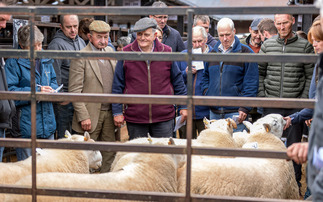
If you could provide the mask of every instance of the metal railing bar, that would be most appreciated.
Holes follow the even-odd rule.
[[[152,14],[184,15],[182,16],[187,15],[187,10],[191,8],[194,12],[194,14],[213,15],[217,14],[218,15],[235,15],[239,14],[243,15],[258,14],[319,14],[319,9],[312,5],[305,5],[303,6],[294,6],[260,7],[197,7],[179,6],[164,8],[140,7],[124,7],[118,6],[108,7],[88,6],[84,7],[80,6],[62,6],[58,7],[54,6],[31,6],[27,7],[15,6],[9,6],[5,8],[0,8],[0,12],[5,14],[20,15],[27,15],[30,13],[30,9],[35,9],[35,15],[59,15],[66,14],[89,15],[141,15],[146,16]]]
[[[94,59],[107,59],[105,58],[120,60],[130,60],[141,61],[145,60],[162,61],[186,61],[189,55],[185,53],[145,53],[137,52],[139,53],[129,52],[111,52],[107,53],[101,52],[98,53],[94,52],[61,51],[45,50],[47,51],[36,51],[36,58],[42,58],[65,59],[85,58]],[[212,53],[207,54],[192,54],[192,60],[203,61],[221,61],[228,62],[226,61],[235,62],[264,62],[273,61],[289,63],[316,63],[318,56],[314,54],[256,54],[236,53],[226,54]],[[25,58],[29,58],[29,51],[23,50],[1,49],[0,53],[3,57],[12,58],[19,58],[17,57]]]
[[[152,102],[156,104],[173,104],[186,105],[188,97],[186,96],[180,96],[172,95],[174,96],[162,95],[128,95],[106,94],[95,94],[89,93],[85,94],[79,93],[59,93],[55,94],[51,93],[36,93],[36,101],[46,101],[61,102],[65,101],[78,102],[105,103],[115,103],[138,104],[148,104]],[[285,108],[314,108],[315,104],[315,99],[285,98],[274,98],[252,97],[237,97],[215,96],[192,96],[193,105],[215,106],[235,106],[258,107]],[[23,100],[30,100],[31,94],[30,92],[14,92],[0,91],[0,99]]]
[[[151,192],[135,191],[116,191],[98,190],[92,189],[85,192],[80,189],[70,189],[48,188],[44,189],[39,187],[36,191],[37,195],[58,196],[72,197],[95,198],[115,199],[128,200],[154,201],[177,201],[175,202],[185,201],[184,194],[178,193]],[[228,196],[220,196],[214,195],[210,196],[193,194],[191,196],[191,202],[210,201],[216,201],[249,202],[276,202],[278,201],[283,202],[287,202],[292,200],[263,198],[248,197]],[[31,190],[32,189],[21,186],[0,185],[0,193],[18,194],[22,194],[26,195],[30,194]],[[293,200],[294,201],[302,201],[300,200]]]
[[[111,151],[129,152],[142,153],[154,153],[177,154],[187,154],[187,146],[169,146],[139,144],[129,144],[110,142],[99,142],[91,143],[71,142],[60,141],[46,140],[40,140],[38,139],[35,144],[37,148],[58,149],[90,150]],[[203,147],[198,147],[192,146],[192,155],[205,155],[222,156],[239,157],[264,158],[289,159],[284,151],[262,150],[249,149],[233,148],[225,148]],[[31,140],[26,140],[14,138],[6,138],[4,139],[0,139],[0,146],[25,147],[31,147]]]

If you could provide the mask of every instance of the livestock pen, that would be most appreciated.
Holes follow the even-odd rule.
[[[155,201],[278,201],[274,199],[265,199],[246,197],[209,196],[191,194],[191,155],[208,155],[265,158],[287,159],[286,152],[268,151],[252,151],[244,149],[193,148],[191,144],[192,134],[192,114],[194,105],[216,106],[236,106],[286,108],[314,108],[314,101],[307,99],[297,99],[218,97],[211,97],[193,96],[192,83],[192,61],[206,61],[257,62],[275,61],[282,62],[309,62],[316,63],[317,55],[288,54],[280,55],[234,54],[192,54],[192,30],[193,14],[209,15],[214,14],[263,14],[284,13],[311,14],[320,12],[314,6],[290,7],[241,7],[215,8],[175,7],[161,8],[141,7],[137,8],[121,7],[10,7],[0,8],[0,13],[15,15],[28,15],[31,28],[31,36],[30,43],[33,45],[35,17],[41,15],[59,15],[66,14],[89,15],[136,15],[163,14],[187,16],[188,24],[188,53],[128,53],[124,52],[102,53],[90,53],[67,51],[35,51],[31,44],[29,50],[0,50],[0,56],[7,58],[29,58],[31,63],[31,92],[0,92],[0,99],[27,100],[31,102],[31,111],[32,135],[31,139],[0,139],[0,146],[13,147],[27,147],[32,148],[32,187],[28,188],[20,186],[0,186],[0,193],[32,194],[32,201],[37,201],[37,195],[61,196],[106,199]],[[48,101],[59,102],[68,101],[108,103],[157,104],[172,104],[187,105],[188,110],[187,129],[187,146],[174,146],[170,147],[146,145],[126,145],[119,143],[105,143],[99,142],[83,144],[79,143],[57,142],[36,139],[36,105],[37,101]],[[186,187],[185,194],[175,193],[167,193],[124,191],[117,191],[87,190],[77,189],[73,190],[59,189],[38,189],[36,182],[36,151],[37,147],[44,148],[87,149],[105,151],[141,152],[176,154],[187,154]],[[73,59],[78,57],[96,59],[109,58],[133,60],[186,61],[189,67],[188,82],[188,96],[139,95],[87,94],[63,93],[56,94],[40,93],[35,91],[35,58]]]

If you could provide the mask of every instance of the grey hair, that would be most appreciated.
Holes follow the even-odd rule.
[[[163,2],[161,1],[157,1],[153,3],[152,6],[153,7],[157,7],[164,8],[169,7]]]
[[[194,17],[193,26],[196,26],[197,22],[200,21],[201,21],[205,24],[206,23],[210,23],[210,19],[208,15],[195,15]]]
[[[316,7],[320,8],[320,15],[323,16],[323,0],[316,0],[315,5]]]
[[[233,21],[229,18],[222,18],[217,24],[217,30],[220,28],[228,27],[229,26],[233,32],[234,28],[235,29]]]
[[[60,23],[63,27],[64,23],[64,17],[68,15],[60,15]],[[79,21],[78,15],[74,15],[76,16],[78,21]]]
[[[192,33],[193,37],[195,35],[202,34],[202,35],[205,40],[208,36],[206,31],[204,27],[200,26],[195,26],[194,28],[193,26]]]
[[[21,47],[22,45],[22,48],[31,46],[30,45],[30,25],[27,25],[20,27],[18,31],[18,42]],[[35,43],[43,42],[44,37],[40,30],[39,30],[37,26],[34,26],[34,35]]]
[[[122,46],[123,47],[129,44],[130,44],[131,40],[131,38],[126,36],[122,36],[124,37],[120,37],[117,41],[118,46]]]
[[[152,28],[152,33],[155,34],[157,30],[157,28]]]

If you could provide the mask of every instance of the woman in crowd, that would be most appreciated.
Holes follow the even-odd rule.
[[[312,25],[308,33],[308,40],[313,46],[316,54],[319,54],[323,52],[323,32],[321,28],[321,24],[320,20],[315,20]],[[308,142],[303,142],[299,143],[295,143],[288,147],[287,154],[294,161],[299,164],[303,164],[307,161],[308,149]],[[302,123],[304,120],[309,127],[310,125],[314,111],[313,109],[305,108],[300,111],[293,114],[284,118],[286,122],[284,129],[287,129],[291,124]],[[315,99],[316,89],[317,86],[319,73],[318,72],[319,68],[317,63],[314,68],[313,74],[310,86],[309,93],[309,99]],[[305,200],[310,194],[310,190],[307,189],[304,198]]]
[[[30,60],[26,58],[11,58],[6,61],[5,68],[8,85],[8,89],[11,91],[31,91],[30,79],[31,71],[31,67]],[[56,128],[56,123],[53,109],[52,102],[42,102],[37,102],[36,111],[36,132],[37,138],[44,139],[54,139],[54,135]],[[53,61],[52,59],[37,59],[35,64],[36,90],[38,92],[53,93],[58,88],[55,71],[52,65]],[[19,120],[17,120],[19,124],[19,130],[22,138],[31,138],[31,106],[30,101],[18,100],[15,103],[18,113]],[[27,50],[30,48],[30,26],[26,25],[21,27],[18,31],[18,38],[19,48]],[[34,49],[38,51],[42,50],[42,44],[44,37],[40,31],[35,25],[34,40],[35,38]],[[27,158],[31,155],[31,148],[16,148],[17,160],[23,160]]]

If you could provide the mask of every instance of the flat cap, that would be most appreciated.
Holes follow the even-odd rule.
[[[106,22],[99,20],[94,20],[89,26],[89,30],[92,31],[94,31],[100,33],[106,32],[110,32],[110,28],[109,24],[106,23]]]
[[[257,18],[253,20],[250,26],[252,30],[258,30],[258,25],[263,18]]]
[[[151,18],[145,17],[146,18],[142,18],[135,23],[133,30],[133,32],[140,32],[150,28],[152,28],[156,29],[157,25],[157,24],[156,20]]]

